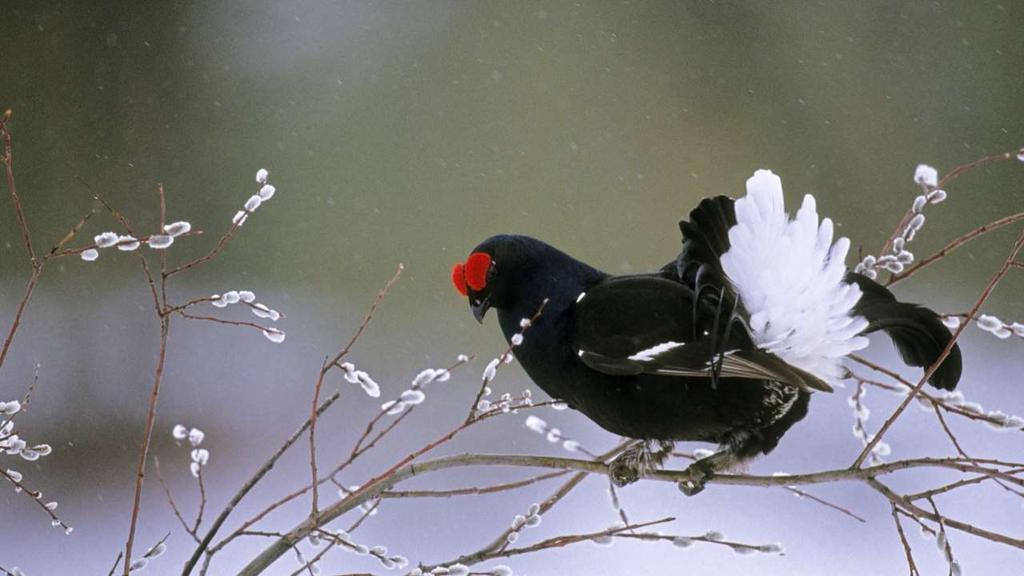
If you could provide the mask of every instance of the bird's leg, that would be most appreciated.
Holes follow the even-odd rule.
[[[660,467],[673,450],[674,443],[665,441],[639,440],[621,453],[609,463],[609,476],[613,484],[618,487],[622,487],[637,481],[648,473]]]
[[[730,447],[723,447],[711,455],[693,462],[684,472],[688,477],[679,481],[677,485],[680,491],[687,496],[693,496],[703,491],[706,483],[716,474],[737,464],[740,460]]]

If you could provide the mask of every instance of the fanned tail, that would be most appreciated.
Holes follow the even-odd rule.
[[[906,364],[926,368],[935,362],[952,337],[934,310],[898,301],[890,291],[860,274],[846,272],[845,261],[850,242],[842,237],[833,244],[833,224],[827,217],[819,222],[813,197],[808,195],[793,221],[785,213],[780,179],[769,171],[760,170],[747,183],[747,197],[735,201],[723,195],[704,199],[690,214],[688,221],[679,222],[684,244],[678,259],[662,268],[661,275],[682,282],[693,289],[699,301],[706,302],[724,311],[742,306],[750,317],[749,326],[755,345],[794,366],[830,382],[842,376],[841,358],[868,345],[863,335],[882,329],[893,341]],[[957,386],[962,370],[961,350],[956,345],[928,382],[937,388],[951,390]]]
[[[864,333],[882,330],[891,338],[905,363],[911,366],[927,368],[933,364],[953,337],[934,311],[914,304],[899,302],[889,290],[863,275],[851,272],[846,275],[847,282],[856,283],[862,291],[862,296],[854,309],[855,313],[867,319],[868,325]],[[952,390],[957,386],[962,370],[962,359],[959,347],[955,345],[948,356],[928,380],[930,384],[938,389]]]
[[[756,345],[777,355],[792,365],[834,382],[844,374],[840,359],[868,345],[867,339],[859,335],[869,323],[852,311],[862,293],[857,286],[843,281],[846,270],[845,259],[850,244],[847,238],[839,238],[833,245],[833,224],[828,218],[819,221],[814,198],[807,194],[795,218],[791,220],[785,211],[781,180],[769,170],[759,170],[747,182],[747,195],[734,204],[736,224],[728,231],[729,249],[721,258],[722,268],[737,292],[750,317],[749,323]]]

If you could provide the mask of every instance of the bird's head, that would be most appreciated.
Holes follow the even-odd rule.
[[[536,284],[533,280],[546,261],[545,254],[558,252],[545,243],[525,236],[499,235],[486,240],[473,249],[465,261],[455,264],[452,269],[452,281],[457,291],[467,298],[475,318],[482,323],[488,309],[510,310],[518,306]],[[535,302],[522,304],[536,306]]]

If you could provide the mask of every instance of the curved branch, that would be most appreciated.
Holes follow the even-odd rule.
[[[315,518],[308,518],[269,546],[239,572],[239,576],[255,576],[261,573],[294,545],[319,527],[323,526],[362,504],[378,497],[398,483],[413,477],[447,469],[470,466],[499,466],[545,468],[576,471],[599,475],[608,475],[608,466],[599,462],[566,458],[522,455],[478,454],[460,454],[406,465],[325,509]],[[998,467],[1018,467],[1016,463],[996,461],[979,461],[975,463],[961,458],[920,458],[897,461],[864,468],[850,468],[784,476],[720,475],[711,478],[709,482],[726,485],[760,486],[764,487],[820,484],[846,480],[868,481],[880,476],[914,468],[938,468],[990,475],[1024,487],[1024,480],[998,469]],[[650,473],[645,477],[650,480],[676,482],[690,478],[686,470],[662,470]],[[1002,536],[997,541],[1024,549],[1024,542]],[[989,533],[980,534],[971,532],[984,537]],[[995,468],[976,463],[981,462]]]

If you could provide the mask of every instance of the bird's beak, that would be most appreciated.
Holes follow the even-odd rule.
[[[473,313],[474,317],[478,322],[482,324],[485,316],[490,307],[489,298],[483,300],[477,304],[471,304],[471,309]]]

